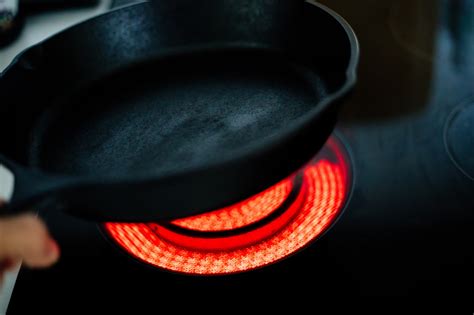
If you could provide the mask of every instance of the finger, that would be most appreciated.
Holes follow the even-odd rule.
[[[32,214],[26,214],[16,217],[0,219],[0,260],[10,259],[15,260],[22,260],[24,264],[29,267],[36,268],[47,267],[55,263],[59,257],[59,248],[57,244],[50,236],[44,223],[38,218]]]
[[[0,262],[0,272],[11,271],[15,269],[21,262],[21,261],[10,258],[8,258]]]

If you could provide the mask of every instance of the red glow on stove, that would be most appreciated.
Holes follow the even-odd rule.
[[[180,227],[196,231],[202,231],[211,232],[231,230],[243,227],[262,220],[278,208],[287,198],[293,187],[293,183],[292,179],[287,179],[280,183],[253,197],[234,205],[219,210],[188,218],[177,220],[172,223]]]
[[[295,201],[280,215],[266,224],[237,234],[223,237],[212,237],[208,234],[202,237],[194,235],[190,236],[177,232],[171,230],[157,224],[148,225],[154,230],[157,235],[168,241],[185,248],[205,250],[215,250],[219,251],[239,248],[253,244],[273,235],[289,223],[299,211],[304,200],[306,189],[301,189]]]
[[[191,274],[226,274],[246,271],[265,266],[280,260],[308,245],[325,231],[337,217],[341,210],[348,192],[347,165],[341,150],[332,139],[326,144],[338,161],[333,161],[328,158],[319,158],[300,172],[301,185],[296,185],[298,177],[294,176],[243,202],[207,214],[175,221],[170,227],[152,223],[147,224],[105,223],[105,229],[114,241],[134,257],[154,266],[177,272]],[[198,233],[186,233],[186,230],[172,229],[173,224]],[[215,231],[228,231],[216,235]],[[252,226],[257,222],[263,223]]]

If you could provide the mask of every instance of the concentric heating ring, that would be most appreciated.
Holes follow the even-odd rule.
[[[350,173],[349,164],[341,145],[335,138],[331,138],[318,156],[297,174],[283,181],[261,193],[237,204],[216,211],[193,217],[182,219],[166,224],[149,223],[145,224],[105,223],[104,228],[113,241],[132,256],[151,265],[168,270],[182,273],[206,275],[213,274],[228,274],[246,271],[265,266],[280,260],[308,245],[326,231],[339,215],[350,190]]]

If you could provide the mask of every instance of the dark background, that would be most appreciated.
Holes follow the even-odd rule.
[[[473,311],[474,283],[474,181],[470,178],[474,173],[474,8],[471,1],[394,0],[390,1],[368,0],[358,1],[328,0],[323,2],[346,18],[360,39],[361,55],[358,86],[352,97],[345,105],[337,129],[347,143],[352,156],[355,179],[353,194],[341,219],[323,238],[305,250],[276,265],[239,275],[207,278],[177,275],[152,268],[134,260],[105,239],[97,225],[62,215],[44,215],[64,251],[60,263],[50,270],[36,271],[22,270],[10,306],[11,313],[21,313],[33,305],[40,311],[96,310],[101,309],[111,311],[129,307],[160,311],[160,305],[178,296],[182,303],[175,308],[222,312],[238,306],[246,307],[251,301],[270,308],[292,305],[316,311],[320,308],[387,300],[389,307],[412,302],[425,309],[441,305],[453,307],[450,313],[455,314],[458,307]],[[58,298],[68,306],[64,309],[56,303]],[[228,308],[216,308],[217,304],[225,303]]]

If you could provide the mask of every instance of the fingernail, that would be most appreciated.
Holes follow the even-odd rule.
[[[57,243],[53,239],[49,239],[47,243],[45,251],[45,255],[48,257],[59,257],[59,247]]]

